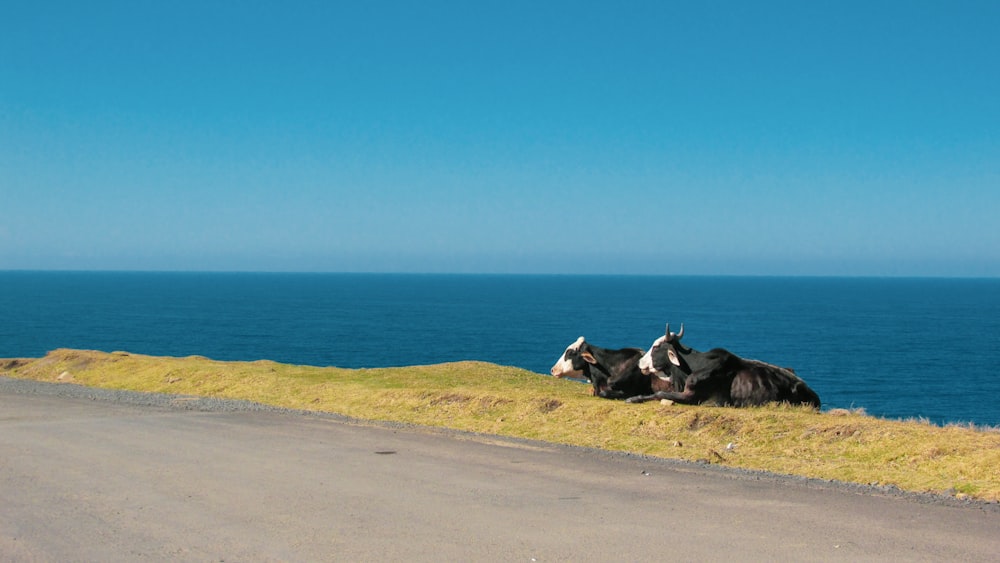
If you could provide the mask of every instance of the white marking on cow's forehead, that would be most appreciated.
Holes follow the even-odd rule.
[[[639,361],[638,366],[643,373],[648,375],[654,373],[658,374],[653,363],[652,356],[653,351],[663,344],[667,339],[666,334],[656,339]]]
[[[640,359],[638,363],[638,366],[643,373],[652,368],[651,352],[647,351]]]
[[[584,337],[580,336],[574,343],[570,345],[551,369],[550,372],[553,376],[557,377],[578,376],[584,373],[573,369],[573,361],[568,358],[569,354],[578,352],[584,341]]]

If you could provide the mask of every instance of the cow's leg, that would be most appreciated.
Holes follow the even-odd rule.
[[[643,389],[636,389],[634,385],[627,386],[624,388],[619,388],[612,384],[601,392],[600,396],[604,398],[621,400],[624,399],[629,399],[635,396],[643,396]],[[645,390],[647,393],[651,391],[647,386]]]
[[[688,377],[684,384],[684,391],[658,391],[639,400],[629,402],[642,402],[650,400],[660,400],[665,399],[682,404],[695,405],[703,403],[713,397],[719,379],[717,375],[710,371],[695,373]]]
[[[683,404],[700,404],[702,398],[697,394],[693,388],[689,385],[684,392],[675,392],[659,391],[649,395],[631,397],[625,400],[629,403],[640,403],[655,400],[669,400]]]
[[[630,397],[625,400],[626,403],[641,403],[656,399],[656,393],[651,395],[638,395]]]
[[[599,396],[606,399],[625,399],[627,394],[622,391],[608,388],[603,389],[599,392]]]

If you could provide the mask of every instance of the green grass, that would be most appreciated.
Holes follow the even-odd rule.
[[[920,420],[892,421],[843,410],[820,413],[808,408],[782,405],[743,409],[653,404],[634,405],[590,397],[591,387],[518,369],[479,362],[463,362],[426,366],[350,370],[281,364],[269,361],[220,362],[201,357],[176,358],[62,349],[38,359],[0,360],[0,371],[8,376],[49,381],[69,381],[95,387],[243,399],[295,409],[331,412],[362,419],[403,422],[710,463],[735,467],[866,484],[894,485],[907,491],[940,493],[992,501],[1000,500],[1000,432],[968,425],[939,427]]]

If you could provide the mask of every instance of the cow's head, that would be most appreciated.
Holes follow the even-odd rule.
[[[684,327],[682,323],[679,333],[674,333],[670,331],[669,323],[666,324],[665,335],[657,339],[639,361],[639,368],[645,375],[656,375],[662,378],[668,378],[671,365],[680,367],[681,363],[678,354],[677,347],[684,334]]]
[[[586,376],[586,363],[595,364],[597,360],[593,356],[583,336],[581,336],[567,348],[559,359],[550,370],[551,375],[558,378]]]

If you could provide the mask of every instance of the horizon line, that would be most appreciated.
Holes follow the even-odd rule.
[[[405,271],[297,270],[161,269],[86,269],[64,268],[0,268],[0,273],[84,273],[107,274],[113,273],[128,274],[202,274],[265,275],[347,275],[370,276],[376,275],[393,276],[516,277],[604,277],[665,278],[763,278],[862,279],[921,279],[976,280],[999,280],[1000,275],[964,275],[872,274],[792,274],[788,273],[766,274],[742,273],[587,273],[561,272],[471,272],[449,271]]]

